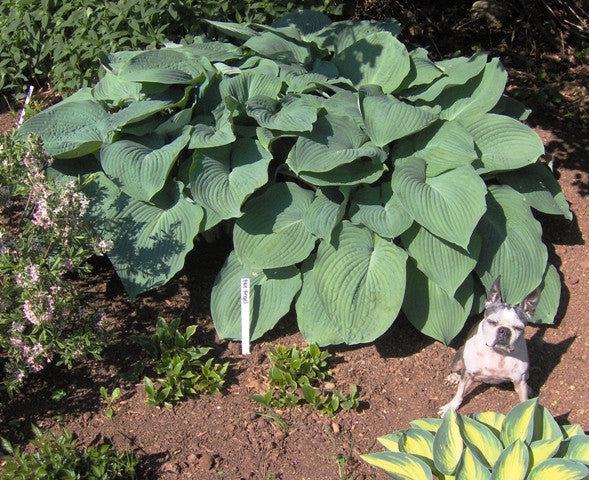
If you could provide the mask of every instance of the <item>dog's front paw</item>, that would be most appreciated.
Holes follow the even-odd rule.
[[[452,410],[456,411],[457,407],[451,402],[441,407],[438,411],[438,415],[441,417],[443,417],[447,411]]]
[[[451,385],[456,385],[460,382],[461,378],[461,376],[459,373],[455,372],[453,372],[446,378],[446,382]]]

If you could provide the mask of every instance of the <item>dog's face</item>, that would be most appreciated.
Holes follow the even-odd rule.
[[[503,302],[501,296],[499,282],[500,278],[496,278],[487,298],[485,312],[480,331],[486,345],[500,352],[513,352],[523,335],[526,324],[532,318],[540,296],[540,290],[536,289],[525,298],[520,304],[512,305]]]

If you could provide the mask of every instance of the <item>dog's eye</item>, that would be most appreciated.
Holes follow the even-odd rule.
[[[487,321],[490,325],[495,326],[499,323],[495,320],[488,319]]]
[[[524,329],[521,327],[514,327],[513,329],[518,332],[522,332]]]

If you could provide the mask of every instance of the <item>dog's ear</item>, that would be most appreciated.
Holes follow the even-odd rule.
[[[519,305],[526,313],[530,319],[533,317],[534,313],[539,301],[541,292],[540,288],[537,288],[525,297]]]
[[[490,290],[485,303],[485,308],[495,303],[501,303],[502,301],[500,290],[500,280],[501,276],[498,276],[494,282]]]

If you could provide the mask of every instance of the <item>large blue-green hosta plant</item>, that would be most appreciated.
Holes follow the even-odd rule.
[[[559,302],[560,282],[541,239],[542,230],[531,209],[572,218],[568,206],[553,175],[539,159],[545,150],[538,136],[520,121],[529,113],[522,105],[503,94],[507,75],[501,63],[483,53],[433,63],[423,48],[410,50],[395,37],[401,29],[396,21],[333,21],[316,11],[287,15],[272,26],[210,22],[235,43],[201,40],[189,45],[169,45],[158,50],[114,53],[103,58],[104,74],[96,86],[82,90],[24,123],[19,134],[38,134],[55,160],[56,175],[91,175],[92,216],[97,229],[115,244],[109,256],[131,297],[166,283],[181,267],[197,236],[224,222],[233,222],[233,248],[213,287],[210,309],[220,337],[239,338],[239,278],[250,277],[252,288],[251,338],[259,338],[295,305],[299,327],[307,341],[324,344],[371,342],[385,332],[402,310],[419,331],[447,343],[460,331],[471,312],[479,311],[481,293],[501,274],[505,300],[514,304],[540,284],[543,290],[534,321],[552,323]]]

